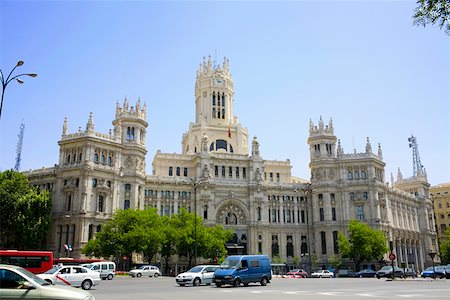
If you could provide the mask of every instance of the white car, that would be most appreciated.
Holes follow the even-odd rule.
[[[130,270],[129,272],[129,276],[136,277],[146,276],[158,278],[157,277],[162,274],[161,273],[158,267],[150,265],[146,265],[136,269]]]
[[[334,277],[334,273],[327,270],[317,270],[317,271],[312,273],[311,276],[313,278],[332,278]]]
[[[81,287],[85,290],[89,290],[92,286],[99,285],[101,280],[99,273],[86,268],[81,266],[56,266],[42,274],[38,274],[37,276],[52,284],[59,285],[64,285],[68,286]]]
[[[215,265],[200,265],[192,268],[186,272],[180,274],[176,277],[176,281],[180,286],[184,286],[188,284],[192,284],[194,286],[198,286],[202,284],[210,285],[212,283],[212,279],[214,272],[219,266]]]
[[[67,286],[54,286],[29,271],[17,266],[0,264],[0,289],[1,299],[31,299],[35,300],[39,299],[48,300],[95,300],[94,296],[87,291],[77,289]]]

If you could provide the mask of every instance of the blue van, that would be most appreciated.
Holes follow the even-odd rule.
[[[265,255],[236,255],[234,256],[228,256],[218,269],[215,270],[212,282],[215,283],[216,287],[220,287],[226,284],[238,287],[242,284],[245,286],[252,282],[259,283],[263,286],[266,286],[272,278],[269,258]]]

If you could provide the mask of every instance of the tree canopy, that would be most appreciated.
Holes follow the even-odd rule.
[[[225,243],[233,236],[231,231],[224,229],[221,225],[211,226],[205,226],[202,219],[198,215],[196,221],[194,215],[183,209],[170,217],[158,215],[155,209],[139,210],[128,209],[126,210],[119,210],[114,214],[112,219],[106,223],[96,235],[95,239],[89,241],[82,251],[89,256],[106,257],[115,256],[119,253],[131,257],[131,253],[141,253],[150,264],[157,254],[161,254],[162,258],[167,262],[171,255],[176,254],[187,258],[191,267],[194,255],[195,241],[197,241],[197,256],[212,259],[226,255]]]
[[[446,231],[445,232],[445,237],[440,239],[440,251],[441,261],[445,263],[450,264],[450,227],[447,227]]]
[[[37,191],[38,189],[29,185],[27,177],[21,173],[10,170],[0,172],[0,247],[5,248],[28,249],[39,249],[43,247],[43,243],[51,224],[51,200],[50,193],[46,190]]]
[[[387,239],[384,234],[383,231],[374,229],[363,223],[356,220],[351,220],[348,229],[349,235],[348,239],[342,232],[339,232],[338,237],[339,250],[344,258],[349,258],[353,260],[356,266],[356,270],[359,270],[361,263],[373,260],[380,260],[388,250],[387,243]]]
[[[413,21],[415,25],[424,26],[428,24],[438,24],[441,29],[445,26],[447,34],[450,34],[450,22],[449,18],[450,14],[450,0],[418,0],[417,3],[418,5],[413,16]]]

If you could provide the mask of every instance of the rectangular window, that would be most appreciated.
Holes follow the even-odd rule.
[[[260,266],[260,261],[258,260],[250,260],[250,267],[253,268],[259,268]]]
[[[336,221],[336,208],[334,207],[332,207],[332,220],[335,221]]]
[[[245,179],[246,179],[246,168],[244,167],[242,171],[243,171],[242,177]]]
[[[260,221],[261,219],[261,207],[257,207],[257,220]]]
[[[262,253],[263,252],[262,249],[262,242],[258,242],[258,253]]]
[[[269,174],[270,181],[273,181],[273,174],[271,171]]]
[[[188,175],[188,169],[186,168],[184,168],[183,172],[183,176],[187,177]]]
[[[277,181],[278,183],[280,180],[280,173],[276,173]]]
[[[229,178],[232,178],[232,167],[229,167]]]
[[[334,250],[334,254],[338,254],[339,253],[338,244],[338,231],[333,231],[333,242]]]
[[[218,170],[218,166],[215,166],[215,176],[217,179],[219,171]]]
[[[320,217],[320,221],[324,221],[324,209],[321,207],[319,210]]]
[[[239,167],[236,167],[236,176],[235,174],[236,178],[239,178]]]
[[[303,210],[301,210],[301,223],[305,223],[306,222],[305,217],[305,211]]]
[[[364,211],[363,206],[357,206],[357,219],[360,220],[364,220]]]
[[[322,231],[320,232],[321,238],[321,244],[322,250],[322,254],[327,254],[327,251],[326,246],[327,248],[326,241],[326,235],[324,231]]]

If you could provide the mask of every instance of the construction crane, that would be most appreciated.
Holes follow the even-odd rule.
[[[25,125],[22,119],[22,122],[20,126],[20,131],[18,137],[19,138],[17,143],[16,152],[16,160],[14,170],[18,172],[20,168],[21,157],[23,140],[24,134]]]
[[[413,155],[413,168],[414,176],[423,177],[425,174],[423,166],[421,163],[420,157],[419,155],[417,141],[415,136],[411,135],[412,136],[408,138],[409,146],[411,149],[412,147]]]

